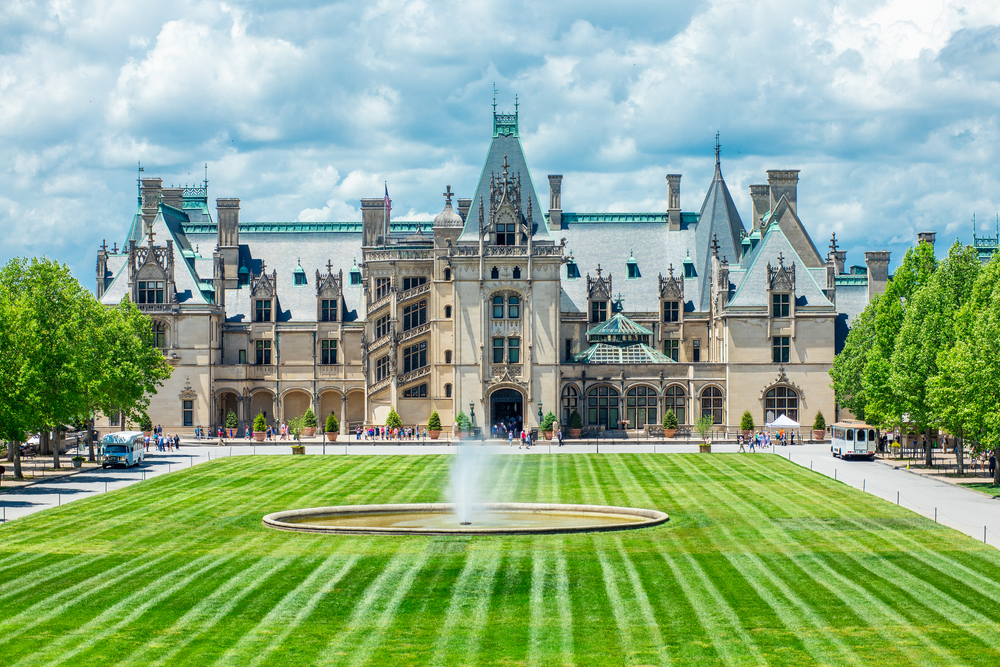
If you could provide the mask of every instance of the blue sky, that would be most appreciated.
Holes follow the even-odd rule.
[[[563,173],[563,208],[578,211],[663,211],[666,206],[665,173],[682,173],[682,208],[698,211],[712,175],[715,131],[721,131],[723,171],[746,225],[750,224],[749,184],[766,182],[766,169],[801,169],[797,210],[822,252],[835,230],[852,263],[863,264],[863,250],[889,249],[895,266],[919,230],[937,230],[939,245],[971,240],[971,215],[992,229],[1000,204],[997,109],[1000,104],[1000,6],[995,2],[888,1],[632,2],[443,2],[396,0],[369,3],[263,2],[5,0],[0,6],[0,261],[16,255],[46,255],[68,263],[85,284],[93,288],[95,253],[102,239],[121,242],[135,208],[136,163],[168,184],[199,181],[209,164],[210,197],[240,197],[246,220],[359,220],[359,198],[380,195],[387,180],[396,216],[427,220],[441,210],[444,185],[470,197],[490,140],[493,83],[498,86],[500,110],[510,110],[519,95],[521,137],[539,194],[547,201],[546,173]]]

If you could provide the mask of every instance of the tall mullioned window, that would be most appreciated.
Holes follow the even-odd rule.
[[[182,410],[183,426],[188,427],[193,426],[193,417],[194,411],[193,404],[193,400],[182,400]]]
[[[596,323],[605,322],[607,319],[607,301],[595,301],[591,303],[591,323]]]
[[[702,417],[706,416],[711,417],[714,424],[719,424],[723,423],[723,396],[721,390],[715,387],[710,386],[703,390],[701,396]]]
[[[390,278],[375,278],[375,300],[377,301],[388,295],[390,290],[391,280]]]
[[[167,347],[166,340],[167,327],[165,323],[154,320],[152,330],[152,346],[158,348],[163,349]]]
[[[493,338],[493,364],[499,364],[504,362],[504,338]]]
[[[255,361],[256,365],[269,365],[272,363],[271,356],[271,340],[257,340],[255,343],[255,350],[256,354]]]
[[[338,318],[338,304],[337,300],[321,300],[321,321],[328,322],[335,322]]]
[[[664,355],[674,361],[678,361],[679,340],[673,339],[664,340]]]
[[[425,284],[427,281],[427,277],[412,277],[408,278],[403,278],[403,291]]]
[[[389,316],[387,315],[375,321],[375,340],[378,340],[389,333]]]
[[[164,295],[165,285],[164,281],[138,281],[137,290],[138,304],[160,304],[164,303]]]
[[[508,363],[515,364],[520,363],[520,339],[516,338],[510,338],[508,341]]]
[[[404,366],[403,371],[404,373],[421,368],[427,365],[427,344],[426,341],[404,348]]]
[[[497,224],[496,239],[496,245],[516,245],[516,225],[512,223],[508,223],[506,224]]]
[[[786,293],[781,294],[772,294],[772,317],[789,317],[790,313],[790,295]]]
[[[664,404],[665,410],[673,411],[677,419],[678,424],[685,424],[685,392],[682,386],[674,385],[667,388],[665,393]]]
[[[335,340],[323,340],[321,344],[321,363],[324,365],[332,365],[337,363],[338,342]]]
[[[426,323],[427,304],[427,300],[422,300],[413,304],[404,307],[403,322],[403,330],[407,331],[420,325]]]
[[[255,301],[255,315],[254,322],[271,322],[271,299],[259,299]]]
[[[786,336],[773,337],[773,362],[778,363],[786,363],[789,361],[790,337]]]
[[[663,304],[663,322],[679,322],[679,312],[680,314],[679,302],[673,301],[665,301]]]
[[[389,369],[389,360],[388,355],[385,355],[375,362],[375,381],[378,382],[388,377]]]
[[[508,299],[508,319],[520,319],[520,302],[518,296],[510,296]]]

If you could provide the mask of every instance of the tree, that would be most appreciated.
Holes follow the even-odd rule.
[[[755,431],[755,426],[754,419],[751,412],[749,410],[745,410],[741,417],[740,426],[741,431]]]
[[[711,415],[704,415],[696,421],[695,426],[696,430],[699,434],[702,440],[707,443],[709,434],[714,426],[714,421]]]
[[[544,417],[540,425],[540,429],[543,433],[549,431],[553,431],[553,425],[556,420],[556,415],[550,410]]]
[[[582,418],[578,411],[574,408],[570,414],[569,427],[572,429],[582,429],[583,425]]]
[[[849,410],[859,419],[865,419],[867,396],[862,381],[862,375],[868,361],[868,354],[872,347],[875,333],[875,320],[881,295],[875,295],[861,314],[854,318],[842,351],[836,355],[829,372],[837,402],[843,407]]]
[[[385,426],[389,428],[400,428],[402,424],[401,420],[395,409],[391,407],[388,415],[387,416]]]
[[[229,411],[226,417],[225,424],[226,428],[230,429],[234,429],[238,427],[238,418],[234,411]]]
[[[144,432],[151,432],[153,429],[153,425],[150,417],[146,412],[142,412],[139,416],[139,429]]]
[[[255,418],[253,424],[253,429],[255,433],[261,433],[266,432],[267,428],[267,424],[266,419],[263,413],[259,412]]]
[[[455,419],[455,424],[460,432],[467,432],[470,428],[471,424],[467,415],[461,410]]]
[[[432,412],[432,413],[428,421],[427,429],[430,431],[441,431],[441,423],[440,416],[436,410]]]
[[[812,429],[815,431],[826,431],[826,423],[825,418],[821,411],[817,411],[813,424]]]
[[[665,410],[664,416],[662,421],[662,425],[665,430],[673,430],[677,429],[678,425],[677,418],[675,412],[671,409]]]
[[[339,421],[332,411],[326,419],[325,428],[326,433],[335,433],[339,432]]]

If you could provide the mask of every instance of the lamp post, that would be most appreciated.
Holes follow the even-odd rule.
[[[475,425],[474,424],[474,401],[470,401],[470,427]]]
[[[538,411],[539,425],[540,427],[543,420],[543,412],[542,401],[543,400],[539,399],[538,404]]]

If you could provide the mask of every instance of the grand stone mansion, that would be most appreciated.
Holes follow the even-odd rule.
[[[866,266],[848,269],[834,237],[824,257],[797,216],[797,170],[767,171],[767,184],[751,185],[750,226],[745,226],[723,178],[717,145],[714,177],[697,212],[681,209],[681,174],[666,174],[667,211],[650,213],[575,213],[562,210],[561,175],[548,175],[548,208],[544,211],[518,137],[518,114],[493,113],[493,137],[473,196],[454,200],[449,185],[442,213],[426,223],[387,221],[384,198],[362,199],[362,222],[243,222],[238,198],[217,199],[214,218],[205,187],[163,187],[161,178],[142,178],[137,212],[121,248],[102,246],[97,255],[97,295],[108,306],[129,298],[153,318],[153,340],[173,367],[173,376],[152,400],[149,416],[169,431],[219,426],[231,410],[244,426],[260,412],[271,422],[299,416],[311,405],[321,420],[333,411],[345,432],[359,424],[381,424],[393,406],[407,425],[424,425],[436,409],[447,429],[461,410],[480,426],[513,417],[536,426],[540,414],[553,410],[564,425],[575,408],[592,429],[638,428],[660,422],[668,409],[685,425],[707,414],[718,424],[736,425],[745,409],[760,423],[782,414],[809,425],[818,410],[834,418],[835,402],[827,372],[851,320],[888,281],[889,252],[866,252]],[[98,423],[106,429],[118,425],[112,415]]]

